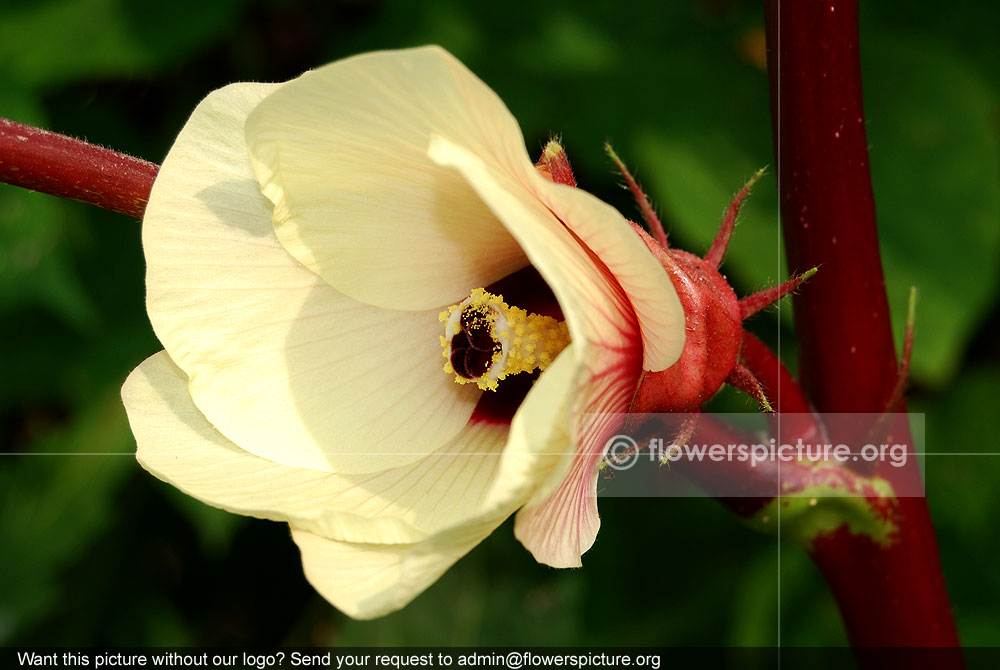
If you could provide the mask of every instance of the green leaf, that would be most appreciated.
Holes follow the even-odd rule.
[[[23,82],[32,85],[52,85],[87,78],[114,77],[135,77],[184,58],[213,38],[229,22],[241,3],[237,0],[202,2],[194,0],[177,0],[167,3],[130,2],[126,0],[51,0],[47,2],[26,3],[0,9],[0,63]]]
[[[96,322],[95,308],[82,288],[76,271],[71,264],[71,255],[65,245],[64,223],[68,205],[49,196],[6,187],[0,188],[0,315],[25,307],[41,307],[82,332]]]
[[[732,139],[721,133],[702,135],[695,133],[669,134],[648,128],[637,131],[635,145],[640,149],[637,162],[651,169],[648,179],[651,190],[661,195],[659,203],[672,226],[683,238],[685,250],[702,256],[708,249],[715,236],[724,211],[735,194],[761,165],[759,160],[742,153]],[[760,288],[782,281],[787,276],[778,221],[775,175],[766,173],[745,201],[723,267],[724,273],[734,276],[741,285]]]
[[[925,463],[925,486],[938,537],[942,565],[964,644],[972,646],[995,644],[997,627],[996,595],[1000,590],[1000,574],[995,569],[996,557],[1000,552],[1000,535],[996,533],[997,513],[1000,508],[1000,458],[997,437],[1000,432],[1000,415],[996,411],[996,394],[1000,384],[1000,366],[994,364],[977,367],[964,373],[947,394],[928,405],[919,398],[912,405],[913,411],[926,411],[927,441]]]
[[[114,519],[113,494],[128,475],[136,469],[131,435],[118,395],[114,392],[94,402],[69,425],[52,433],[28,448],[32,455],[3,455],[0,459],[0,541],[3,550],[0,580],[0,642],[51,611],[65,586],[60,583],[61,572],[86,556],[87,547]]]
[[[40,307],[79,331],[94,324],[96,315],[94,307],[82,288],[66,244],[66,218],[78,205],[64,202],[50,196],[30,192],[17,187],[0,184],[0,317],[17,309]],[[34,93],[0,73],[0,87],[3,91],[0,101],[0,115],[30,124],[45,125],[45,116]]]
[[[943,385],[953,376],[969,340],[998,291],[997,259],[1000,255],[1000,147],[996,125],[998,98],[994,85],[964,60],[929,39],[881,37],[865,49],[866,105],[873,177],[888,292],[899,343],[911,284],[919,289],[913,367],[914,377],[928,384]]]

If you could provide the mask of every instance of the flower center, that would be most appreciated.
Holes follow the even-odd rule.
[[[483,390],[496,390],[499,381],[511,375],[545,369],[570,342],[567,324],[551,317],[529,313],[525,310],[505,303],[502,296],[489,293],[478,287],[465,300],[441,313],[440,320],[445,323],[445,334],[441,338],[445,359],[444,372],[455,375],[455,381],[460,384],[475,383]]]

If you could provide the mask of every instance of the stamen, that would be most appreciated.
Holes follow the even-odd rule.
[[[472,290],[469,298],[441,313],[440,320],[445,323],[445,335],[440,338],[446,361],[444,371],[455,376],[455,381],[460,384],[475,383],[483,390],[497,390],[499,380],[519,373],[545,369],[566,346],[570,341],[567,324],[551,317],[533,314],[515,306],[508,306],[501,296],[488,293],[482,287]]]

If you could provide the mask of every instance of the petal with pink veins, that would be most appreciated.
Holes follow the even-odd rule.
[[[436,162],[453,167],[461,172],[517,240],[558,299],[568,323],[573,343],[564,355],[572,353],[580,365],[559,415],[546,417],[547,421],[569,427],[567,432],[552,431],[549,438],[565,444],[563,463],[548,476],[519,515],[527,518],[517,535],[538,561],[556,566],[579,565],[580,555],[593,544],[599,525],[596,503],[596,477],[606,441],[618,428],[612,416],[626,411],[632,399],[642,370],[642,343],[638,319],[627,294],[604,264],[539,200],[533,197],[525,184],[445,139],[435,136],[428,151]],[[650,256],[642,244],[634,250],[637,258]]]

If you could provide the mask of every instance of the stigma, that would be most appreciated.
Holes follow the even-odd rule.
[[[445,333],[440,339],[445,360],[444,372],[455,375],[455,381],[460,384],[476,383],[483,390],[496,390],[500,381],[511,375],[545,369],[570,342],[567,324],[552,317],[529,313],[525,310],[505,303],[502,296],[489,293],[482,288],[475,288],[469,297],[440,314],[440,319],[445,325]]]

